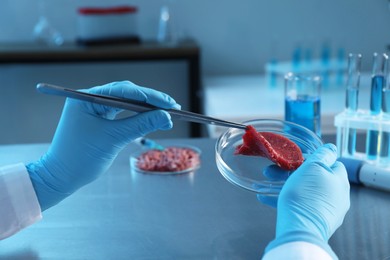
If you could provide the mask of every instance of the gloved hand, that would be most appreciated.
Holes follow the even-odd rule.
[[[108,169],[119,152],[129,143],[135,139],[157,130],[167,130],[172,128],[172,123],[170,115],[162,110],[151,111],[137,114],[128,118],[120,119],[114,119],[121,110],[119,109],[73,99],[67,99],[64,108],[63,112],[51,145],[47,153],[38,160],[27,165],[28,170],[42,210],[49,208],[68,196],[78,189],[94,180]],[[128,81],[116,82],[82,91],[92,93],[134,99],[164,108],[181,108],[172,98],[165,94],[154,90],[138,86]]]
[[[316,244],[326,250],[332,255],[333,253],[328,244],[328,240],[340,225],[341,225],[350,205],[349,190],[350,189],[346,170],[343,164],[337,161],[336,147],[331,144],[326,144],[321,147],[313,154],[288,178],[280,193],[278,201],[277,210],[276,238],[266,247],[266,253],[273,248],[285,243],[297,241],[304,241]]]

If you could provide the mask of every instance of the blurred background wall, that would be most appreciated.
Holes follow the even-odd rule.
[[[375,51],[383,51],[390,42],[390,13],[387,0],[327,0],[275,0],[271,1],[261,0],[150,0],[146,1],[138,0],[45,0],[47,17],[52,24],[62,33],[66,40],[74,40],[77,32],[77,14],[76,9],[81,6],[104,6],[124,4],[139,6],[138,19],[138,25],[139,33],[143,39],[155,39],[157,34],[159,11],[163,4],[170,6],[178,37],[190,36],[196,39],[202,48],[203,54],[203,70],[205,74],[231,74],[258,73],[263,71],[265,63],[273,56],[277,56],[281,59],[289,59],[296,44],[310,46],[317,55],[324,41],[330,43],[332,50],[341,47],[350,52],[360,52],[365,56],[369,56]],[[32,30],[39,17],[38,0],[2,0],[0,12],[0,41],[27,41],[32,40]]]
[[[271,1],[259,0],[148,0],[121,1],[113,0],[45,0],[45,14],[49,21],[62,35],[66,41],[74,41],[77,36],[77,8],[88,6],[134,5],[138,7],[137,22],[138,33],[144,41],[156,39],[161,5],[169,5],[171,12],[174,32],[177,39],[191,37],[197,41],[202,51],[202,77],[221,75],[263,74],[266,63],[272,59],[287,60],[291,59],[294,49],[298,46],[312,49],[314,59],[319,56],[323,45],[328,43],[332,57],[340,47],[347,52],[359,52],[363,54],[363,68],[369,71],[372,52],[385,52],[390,41],[390,13],[387,0],[294,0],[275,0]],[[2,90],[0,98],[2,122],[2,131],[0,143],[35,142],[50,141],[63,104],[58,102],[50,108],[30,109],[44,100],[50,105],[46,97],[37,97],[32,88],[37,81],[48,81],[60,84],[70,84],[70,87],[91,86],[109,81],[126,79],[121,75],[99,66],[101,77],[87,77],[77,66],[52,68],[28,66],[2,66],[0,70],[0,83]],[[25,42],[33,41],[32,31],[41,14],[39,7],[39,0],[1,0],[0,17],[0,43]],[[127,79],[132,80],[139,84],[159,88],[176,97],[179,102],[186,103],[185,94],[182,90],[186,78],[184,67],[180,64],[170,64],[132,65],[119,69],[129,72]],[[174,137],[184,137],[183,132],[177,132]],[[72,74],[72,83],[64,80]],[[50,114],[44,114],[46,110],[51,110]],[[44,122],[52,122],[43,127]],[[162,137],[173,137],[167,134]],[[165,89],[168,84],[171,88]]]

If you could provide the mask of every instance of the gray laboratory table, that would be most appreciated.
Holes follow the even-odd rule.
[[[167,259],[259,259],[266,245],[274,237],[276,210],[261,204],[256,200],[255,194],[232,185],[223,178],[216,167],[214,152],[215,139],[201,138],[197,139],[179,139],[159,140],[163,145],[186,144],[196,146],[202,150],[202,167],[193,174],[170,176],[148,175],[132,173],[129,164],[129,155],[136,146],[130,144],[118,157],[107,174],[82,189],[56,206],[43,213],[44,219],[13,236],[0,242],[0,259]],[[343,225],[329,241],[340,259],[390,259],[390,193],[370,189],[363,187],[353,186],[351,190],[352,205]],[[0,146],[0,165],[8,164],[20,161],[25,162],[36,159],[47,150],[48,144]]]

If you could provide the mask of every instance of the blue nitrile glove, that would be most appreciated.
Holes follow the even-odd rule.
[[[78,189],[94,180],[108,169],[119,152],[129,143],[135,139],[157,130],[167,130],[172,128],[172,123],[170,115],[162,110],[140,113],[124,119],[114,119],[121,110],[119,109],[73,99],[67,99],[64,108],[63,112],[51,145],[47,153],[38,160],[27,165],[27,169],[29,173],[41,207],[44,210],[58,203]],[[181,108],[170,96],[158,91],[138,86],[128,81],[122,82],[116,82],[92,88],[84,91],[91,93],[134,99],[164,108]]]
[[[349,191],[350,189],[346,170],[343,164],[337,161],[336,147],[332,144],[326,144],[321,147],[313,154],[307,158],[305,162],[288,178],[280,193],[278,201],[277,210],[276,238],[267,246],[266,252],[284,243],[299,241],[303,241],[315,244],[321,247],[334,257],[334,254],[328,244],[328,240],[340,225],[341,225],[350,205]]]

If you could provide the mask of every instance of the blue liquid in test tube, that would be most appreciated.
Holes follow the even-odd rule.
[[[349,106],[347,110],[348,111],[352,114],[357,111],[357,106],[356,100],[358,100],[358,96],[359,90],[357,89],[347,89],[347,101],[346,99],[347,105],[349,102]],[[349,128],[348,131],[348,141],[347,145],[349,155],[354,155],[356,151],[356,146],[357,130],[353,128]]]
[[[370,110],[372,115],[378,115],[380,112],[381,104],[382,92],[382,88],[384,81],[384,77],[382,76],[374,76],[372,79],[371,89],[371,93]],[[367,141],[367,155],[369,159],[375,159],[377,155],[378,151],[378,147],[379,143],[378,144],[379,132],[376,130],[370,130],[369,132],[368,130]]]
[[[381,110],[382,94],[382,89],[385,83],[385,79],[383,75],[376,75],[372,77],[371,88],[371,89],[370,110],[372,115],[377,115],[379,114]]]
[[[382,134],[381,140],[380,151],[380,157],[382,161],[388,164],[390,160],[390,133],[385,131]],[[390,85],[389,79],[388,81],[382,92],[382,108],[383,116],[384,120],[390,120]]]
[[[388,73],[388,57],[385,53],[381,56],[376,53],[374,54],[373,69],[372,80],[371,85],[370,108],[371,115],[375,116],[380,114],[382,106],[382,91],[385,86],[386,82],[386,78]],[[368,159],[372,160],[376,158],[379,152],[380,145],[379,144],[379,131],[375,130],[369,130],[367,134],[367,142],[366,146],[367,150],[366,152]]]
[[[348,59],[348,72],[346,92],[346,106],[347,112],[351,117],[357,112],[358,106],[358,100],[360,80],[361,58],[362,58],[361,54],[349,54]],[[347,145],[349,155],[354,155],[356,150],[356,136],[357,134],[356,129],[350,128],[348,131],[348,141]]]

